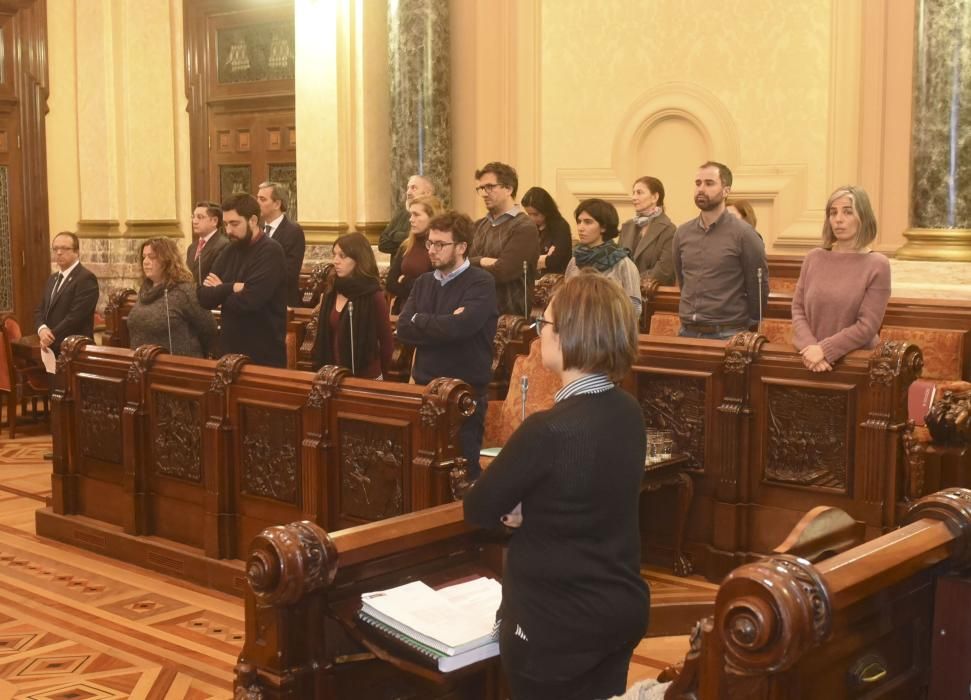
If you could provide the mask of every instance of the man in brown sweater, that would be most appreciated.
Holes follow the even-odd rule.
[[[518,187],[518,177],[514,168],[501,162],[490,162],[475,173],[477,184],[476,190],[488,209],[487,215],[476,222],[469,260],[473,266],[479,266],[492,274],[495,279],[499,314],[528,315],[531,302],[531,295],[539,252],[539,236],[536,226],[515,200]]]

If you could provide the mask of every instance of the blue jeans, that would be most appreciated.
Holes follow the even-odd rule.
[[[687,329],[683,324],[679,330],[679,337],[714,339],[723,340],[731,338],[738,333],[746,330],[745,328],[729,329],[724,329],[714,333],[702,333]]]

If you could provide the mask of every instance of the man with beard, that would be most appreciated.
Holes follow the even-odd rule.
[[[726,211],[725,199],[731,190],[732,172],[723,164],[710,160],[699,167],[695,182],[695,201],[701,216],[678,227],[673,240],[673,255],[676,278],[681,289],[679,309],[681,324],[679,335],[686,337],[726,339],[739,332],[757,327],[768,299],[768,272],[764,245],[760,237],[749,224]]]
[[[199,302],[205,308],[212,309],[222,306],[220,348],[222,353],[240,353],[248,356],[253,363],[279,367],[286,367],[286,349],[285,345],[287,288],[284,250],[278,242],[266,236],[259,225],[260,205],[251,194],[241,193],[230,197],[222,203],[223,223],[231,243],[218,258],[198,291]]]
[[[478,267],[471,267],[467,258],[472,232],[472,222],[468,216],[450,210],[430,220],[426,244],[433,270],[418,277],[398,318],[396,333],[403,342],[417,347],[411,374],[417,384],[425,384],[440,376],[459,378],[471,385],[476,399],[476,411],[459,429],[460,450],[467,461],[468,479],[473,482],[480,474],[479,456],[488,401],[487,389],[492,377],[492,352],[498,317],[494,276]]]

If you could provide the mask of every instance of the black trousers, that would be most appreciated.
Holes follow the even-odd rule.
[[[626,644],[617,649],[577,654],[548,655],[531,649],[529,643],[516,635],[516,624],[503,620],[500,629],[500,649],[502,666],[512,700],[600,700],[622,694],[626,691],[627,677],[631,658],[637,642]],[[571,674],[570,669],[580,669],[579,673]]]
[[[486,413],[488,408],[487,388],[473,389],[476,394],[476,410],[461,426],[458,433],[459,448],[462,455],[466,460],[468,480],[473,481],[482,473],[479,458],[483,439]]]

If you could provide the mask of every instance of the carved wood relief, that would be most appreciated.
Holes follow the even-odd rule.
[[[847,490],[850,437],[848,433],[848,394],[838,393],[769,384],[767,391],[766,461],[764,475],[765,480],[794,484]]]
[[[340,437],[340,470],[341,516],[368,520],[378,520],[404,513],[404,449],[405,435],[403,429],[359,420],[341,418],[337,433]]]
[[[640,375],[640,385],[639,393],[646,427],[670,430],[674,433],[675,451],[689,456],[691,468],[703,469],[705,464],[706,404],[706,380],[702,377],[665,376],[645,373]]]
[[[297,505],[299,496],[297,453],[298,441],[298,414],[293,411],[274,410],[254,405],[240,405],[241,417],[242,453],[242,489],[244,493],[264,497]]]
[[[162,392],[154,392],[156,434],[153,442],[154,454],[153,463],[155,474],[200,483],[202,479],[202,425],[200,417],[201,408],[198,400]]]
[[[80,445],[83,456],[119,464],[122,464],[121,423],[121,412],[124,401],[122,381],[105,381],[81,376],[79,380],[79,395]]]

